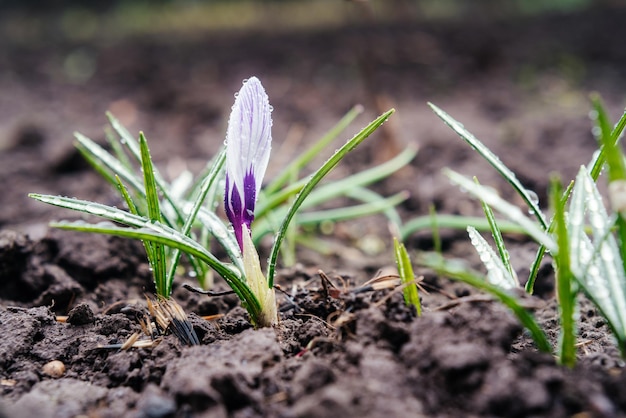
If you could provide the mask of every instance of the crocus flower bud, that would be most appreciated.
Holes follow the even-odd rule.
[[[267,94],[258,78],[254,77],[244,81],[233,105],[229,120],[227,134],[225,207],[226,213],[233,227],[240,249],[244,252],[243,237],[244,230],[249,231],[254,217],[254,209],[256,201],[268,163],[271,147],[271,129],[272,125],[271,108]]]

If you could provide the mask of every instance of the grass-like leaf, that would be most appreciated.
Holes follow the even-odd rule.
[[[136,203],[140,213],[147,210],[146,193],[143,183],[142,177],[137,175],[124,164],[93,141],[81,134],[77,133],[75,135],[77,142],[76,146],[81,153],[94,168],[99,173],[113,185],[117,187],[115,176],[120,177],[123,182],[131,187],[137,198]],[[158,172],[153,166],[153,174],[158,188],[173,209],[174,215],[173,217],[165,211],[162,212],[163,221],[171,226],[184,223],[182,215],[178,209],[175,200],[170,196],[166,183],[158,176]],[[132,143],[137,145],[137,160],[141,165],[141,152],[137,141],[133,139]],[[124,138],[124,144],[129,145],[131,144],[130,140]]]
[[[306,212],[298,215],[298,224],[304,225],[311,224],[317,224],[324,221],[338,221],[357,218],[372,215],[378,213],[384,212],[389,209],[393,209],[408,198],[407,193],[401,192],[385,198],[378,196],[377,200],[372,200],[367,203],[340,208],[323,210],[311,212]]]
[[[539,222],[544,231],[548,231],[550,227],[539,206],[537,198],[535,193],[526,189],[519,181],[514,173],[490,150],[486,146],[454,119],[445,112],[433,104],[429,104],[435,113],[463,139],[494,167],[503,177],[508,182],[509,182],[526,203]],[[532,294],[535,280],[544,256],[546,252],[546,248],[541,244],[531,268],[528,280],[526,284],[526,291]],[[570,195],[567,191],[566,195]]]
[[[204,180],[190,209],[186,215],[186,219],[181,231],[182,234],[189,236],[193,225],[202,206],[206,196],[213,187],[224,165],[226,153],[223,150],[218,156],[218,158],[214,165],[212,170],[208,173]],[[173,283],[177,265],[178,265],[181,253],[179,249],[175,249],[171,256],[170,269],[167,275],[167,280],[169,283]],[[203,284],[203,278],[199,278]]]
[[[393,114],[395,110],[391,109],[380,116],[362,130],[337,151],[312,175],[310,179],[295,198],[278,231],[271,251],[268,266],[268,285],[273,287],[273,282],[278,254],[283,240],[288,229],[289,225],[295,214],[318,183],[349,153],[368,137]]]
[[[503,199],[492,189],[477,184],[463,176],[449,169],[444,169],[444,173],[455,183],[471,194],[480,199],[499,212],[509,218],[512,222],[516,223],[523,228],[525,232],[541,244],[545,245],[550,251],[556,250],[556,244],[550,235],[546,233],[541,224],[537,224],[530,219],[516,206],[511,204]]]
[[[508,278],[510,278],[515,287],[519,287],[519,282],[516,274],[510,262],[510,257],[508,251],[505,246],[502,233],[491,208],[487,203],[481,200],[481,202],[485,216],[489,224],[493,239],[501,261],[503,266],[505,267],[508,272]],[[476,183],[478,183],[478,179],[474,178]]]
[[[490,231],[490,226],[489,221],[483,217],[477,217],[440,214],[436,214],[416,217],[403,224],[401,228],[401,239],[405,241],[412,235],[420,231],[432,230],[435,225],[440,229],[446,228],[463,230],[469,225],[480,231]],[[504,220],[498,221],[499,230],[503,233],[525,234],[525,230],[516,223]]]
[[[159,225],[158,227],[154,226],[153,230],[160,230],[167,234],[174,235],[183,235],[178,231],[164,224],[158,223],[152,223],[149,218],[127,212],[120,209],[98,203],[72,198],[57,196],[34,194],[29,194],[29,197],[42,202],[56,206],[99,217],[118,223],[134,228],[142,228],[151,227],[151,225]],[[203,248],[188,237],[185,239],[191,241],[201,248]],[[204,251],[210,254],[207,250]],[[216,261],[215,257],[211,255]]]
[[[119,177],[115,175],[115,179],[117,188],[128,207],[131,214],[135,215],[140,216],[137,207],[128,190]]]
[[[106,115],[108,119],[111,126],[114,130],[120,137],[123,144],[127,146],[130,151],[137,161],[141,160],[140,155],[140,148],[138,143],[135,138],[112,113],[108,112],[107,111]]]
[[[587,210],[587,204],[593,197],[590,190],[587,190],[588,186],[587,179],[585,179],[586,169],[582,166],[577,176],[574,187],[571,194],[570,205],[567,220],[567,225],[570,237],[569,241],[572,273],[577,277],[582,277],[590,264],[593,262],[593,255],[594,249],[593,244],[587,235],[585,229],[585,218]],[[595,200],[592,206],[598,204]]]
[[[407,164],[415,157],[417,150],[413,148],[407,148],[391,159],[375,167],[365,170],[342,179],[320,187],[309,193],[306,201],[302,203],[300,209],[304,209],[316,206],[329,201],[334,198],[345,195],[356,188],[366,186],[389,176],[403,167]],[[311,181],[310,177],[293,183],[282,190],[271,195],[264,192],[264,199],[259,201],[256,210],[256,220],[261,219],[270,211],[276,208],[301,191]]]
[[[440,227],[438,222],[436,210],[434,204],[429,205],[429,216],[431,223],[431,227],[433,244],[433,248],[435,252],[441,254],[442,252],[442,243],[440,231]]]
[[[296,157],[291,163],[286,166],[276,178],[265,187],[265,193],[269,195],[273,194],[290,181],[292,173],[301,171],[303,168],[323,151],[353,122],[355,118],[363,112],[363,108],[360,104],[352,108],[336,125],[304,152]]]
[[[526,203],[539,222],[543,229],[547,230],[548,224],[539,206],[537,198],[535,193],[528,190],[521,184],[514,173],[488,148],[472,134],[460,123],[454,119],[445,112],[430,102],[429,105],[432,110],[451,128],[497,170],[507,182],[509,182]]]
[[[50,223],[52,227],[62,229],[111,235],[156,243],[178,249],[199,259],[206,263],[225,279],[227,283],[239,297],[246,306],[251,316],[260,315],[261,309],[259,302],[238,272],[216,259],[214,255],[209,252],[195,241],[177,231],[159,223],[146,222],[144,227],[138,228],[130,228],[120,227],[110,223],[89,224],[83,221],[65,222]]]
[[[546,248],[544,246],[540,246],[534,261],[531,266],[529,277],[525,287],[527,292],[532,294],[535,282],[541,263],[546,252]],[[606,151],[604,146],[602,146],[599,151],[596,152],[590,164],[590,175],[594,182],[598,179],[606,160]],[[626,127],[626,113],[625,111],[611,132],[610,137],[611,143],[616,144],[618,143]],[[565,191],[562,199],[566,199],[570,194],[572,183]],[[597,123],[606,126],[605,119],[602,121],[598,121]],[[595,112],[596,119],[601,113]],[[549,225],[549,230],[553,231],[553,226]]]
[[[118,161],[129,170],[133,171],[132,170],[133,165],[130,159],[127,154],[124,150],[123,144],[115,134],[111,127],[108,126],[104,129],[105,133],[105,137],[113,152],[113,154]]]
[[[618,243],[611,231],[615,220],[609,217],[603,205],[602,197],[587,170],[583,167],[579,172],[573,194],[570,210],[570,231],[573,236],[575,233],[582,245],[572,245],[572,251],[578,251],[578,259],[581,260],[576,277],[585,292],[604,315],[619,342],[623,354],[626,350],[626,274],[623,267]],[[590,226],[592,230],[593,243],[589,242],[581,225],[585,225],[584,218],[580,215],[580,211],[586,211]]]
[[[415,157],[417,149],[409,147],[388,161],[372,168],[357,173],[347,177],[319,187],[312,191],[298,209],[299,211],[326,203],[335,198],[342,196],[367,202],[363,205],[358,205],[312,213],[299,214],[292,220],[285,236],[287,238],[282,245],[282,252],[286,266],[294,260],[294,244],[297,233],[296,226],[318,223],[322,221],[337,221],[366,216],[379,212],[385,214],[391,223],[397,230],[402,221],[393,207],[399,203],[400,196],[385,198],[364,187],[389,176],[406,165]],[[253,239],[256,244],[265,236],[278,230],[281,221],[289,209],[288,202],[293,203],[297,193],[305,186],[309,179],[302,179],[269,196],[264,192],[257,208]]]
[[[117,159],[89,138],[79,133],[75,133],[76,142],[76,146],[79,151],[96,170],[100,174],[112,184],[116,184],[114,179],[116,175],[126,184],[131,186],[134,192],[140,194],[145,200],[145,193],[140,178]]]
[[[165,201],[169,203],[169,208],[173,213],[174,217],[167,222],[171,226],[184,224],[184,217],[180,209],[180,205],[176,201],[170,194],[170,189],[157,168],[153,166],[153,175],[155,182]],[[141,151],[141,147],[139,143],[128,131],[111,113],[107,112],[107,116],[113,129],[120,135],[121,143],[127,147],[137,162],[141,163],[142,159]],[[165,210],[163,213],[164,218],[167,218]]]
[[[243,272],[243,266],[241,263],[241,253],[237,242],[233,234],[229,231],[227,226],[223,222],[216,214],[202,207],[197,214],[197,219],[202,225],[202,230],[211,235],[221,246],[225,251],[232,263],[238,267]]]
[[[611,128],[609,122],[608,116],[600,99],[596,97],[593,101],[594,111],[597,115],[596,120],[596,129],[598,132],[598,138],[601,148],[605,152],[608,175],[608,179],[609,199],[616,215],[617,237],[620,244],[620,252],[623,263],[626,263],[626,166],[624,160],[624,156],[617,143],[613,140]],[[626,271],[626,264],[622,266]]]
[[[594,156],[589,166],[590,168],[590,175],[596,182],[606,162],[606,147],[602,144],[610,137],[610,143],[614,145],[618,144],[626,128],[626,110],[622,115],[611,131],[609,136],[606,135],[608,124],[609,126],[608,118],[598,96],[594,95],[592,99],[594,110],[591,114],[599,130],[598,134],[602,136],[597,139],[602,145],[599,151]]]
[[[574,277],[570,265],[570,259],[569,236],[566,221],[565,206],[561,199],[563,189],[559,179],[553,177],[551,181],[550,198],[554,213],[555,231],[558,247],[557,252],[552,254],[556,265],[556,289],[561,326],[559,344],[559,361],[570,368],[576,364],[576,328],[574,315],[576,307],[576,292],[573,287]]]
[[[409,256],[404,244],[401,244],[394,236],[394,252],[399,275],[402,283],[404,285],[403,294],[406,304],[415,307],[417,316],[421,316],[422,311],[417,286],[415,282],[415,277]]]
[[[162,219],[159,198],[159,192],[156,185],[150,152],[144,135],[140,132],[140,143],[142,170],[144,177],[144,182],[149,221],[153,223],[161,223]],[[152,268],[156,287],[157,295],[167,298],[171,295],[172,283],[168,281],[167,266],[165,247],[160,243],[152,242],[149,246],[148,255],[149,261]]]
[[[418,149],[412,147],[408,147],[389,160],[377,166],[359,172],[342,179],[333,181],[333,182],[318,188],[309,195],[302,206],[303,209],[316,206],[328,201],[333,198],[344,195],[350,191],[354,190],[358,187],[364,187],[388,177],[402,168],[415,158]]]
[[[371,201],[367,203],[332,209],[301,213],[300,212],[294,222],[301,226],[316,225],[325,222],[335,222],[363,217],[383,212],[389,209],[392,209],[407,199],[407,194],[402,192],[386,198],[380,197],[376,200]],[[267,222],[259,222],[255,224],[255,231],[253,231],[253,237],[256,241],[266,234],[272,232],[271,226]],[[286,210],[278,213],[277,219],[282,217],[279,215],[286,213]]]
[[[502,288],[503,289],[513,289],[518,287],[519,285],[517,281],[507,267],[485,239],[472,227],[468,225],[467,230],[472,244],[476,250],[487,271],[487,280],[492,284]]]
[[[50,226],[86,232],[95,232],[109,234],[161,243],[180,250],[192,256],[197,257],[208,265],[224,278],[231,287],[237,287],[238,296],[247,297],[245,282],[237,272],[242,270],[227,267],[227,265],[219,260],[205,248],[195,241],[172,228],[160,223],[153,223],[147,218],[129,213],[122,210],[97,203],[72,198],[35,194],[29,194],[30,197],[48,204],[85,213],[126,225],[132,228],[115,227],[111,225],[100,225],[91,227],[86,222],[68,222],[54,223]],[[164,236],[161,240],[155,237],[159,232]],[[133,234],[135,230],[141,230],[141,233]],[[242,302],[248,300],[242,298]]]
[[[348,190],[345,195],[346,197],[367,203],[374,203],[385,198],[381,195],[369,189],[362,187],[355,187],[355,188]],[[395,229],[397,231],[399,231],[402,224],[402,220],[396,208],[400,203],[408,198],[408,193],[401,192],[391,197],[397,196],[398,200],[397,204],[393,206],[382,208],[380,212],[385,215],[389,222]],[[401,197],[406,198],[401,200]]]
[[[366,186],[389,176],[409,163],[415,156],[417,150],[413,148],[407,148],[390,160],[375,167],[360,172],[317,188],[309,194],[298,210],[302,210],[324,204],[335,198],[342,196],[365,202],[365,204],[321,211],[300,213],[292,220],[285,236],[282,252],[286,265],[293,261],[295,248],[293,246],[297,232],[295,227],[299,225],[303,226],[328,221],[332,222],[356,218],[377,213],[382,213],[386,215],[390,223],[398,230],[402,222],[398,213],[394,207],[406,198],[400,194],[386,198],[366,188]],[[303,179],[291,184],[269,197],[263,192],[260,202],[254,229],[252,233],[254,242],[258,244],[263,237],[278,230],[281,221],[289,209],[287,203],[292,202],[296,195],[304,186],[309,179]]]

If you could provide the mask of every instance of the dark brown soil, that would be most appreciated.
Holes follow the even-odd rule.
[[[158,164],[175,174],[182,164],[197,171],[223,141],[227,113],[241,80],[254,74],[262,79],[274,107],[274,168],[293,157],[284,138],[302,135],[301,141],[312,141],[335,123],[353,104],[362,103],[366,111],[349,135],[389,105],[399,110],[383,131],[347,160],[336,175],[359,171],[408,144],[419,144],[420,152],[411,166],[375,188],[385,195],[407,189],[412,196],[400,209],[405,220],[427,213],[431,203],[442,213],[479,214],[479,206],[448,184],[439,169],[449,166],[513,196],[492,170],[428,110],[426,101],[434,102],[462,122],[498,154],[545,203],[549,172],[560,172],[565,180],[572,178],[579,165],[588,163],[595,148],[588,116],[590,91],[601,92],[614,119],[624,107],[626,8],[612,8],[576,14],[485,22],[459,22],[360,26],[315,32],[154,36],[82,45],[54,38],[27,44],[0,39],[4,66],[0,79],[0,178],[4,181],[0,202],[0,417],[404,417],[409,416],[626,417],[626,372],[604,320],[588,302],[581,299],[578,364],[573,370],[558,366],[553,356],[539,353],[514,317],[502,306],[479,293],[424,270],[423,315],[418,319],[396,291],[352,292],[357,285],[392,267],[391,239],[379,218],[341,225],[329,242],[341,249],[328,258],[301,249],[297,266],[279,271],[278,283],[291,297],[281,296],[281,323],[276,329],[253,330],[234,296],[210,298],[183,289],[184,277],[176,282],[174,297],[188,313],[202,345],[187,348],[169,334],[156,347],[124,350],[115,347],[141,328],[137,319],[153,286],[141,243],[120,239],[47,230],[47,221],[73,215],[29,200],[26,192],[61,194],[115,204],[115,194],[81,159],[70,143],[73,129],[103,142],[104,110],[111,109],[133,132],[144,129]],[[554,344],[559,336],[556,306],[552,293],[552,274],[547,260],[538,284],[539,296],[527,299]],[[79,49],[96,62],[95,73],[81,84],[69,79],[60,63]],[[445,254],[477,263],[464,232],[443,231]],[[509,238],[511,256],[521,278],[526,276],[536,247],[518,237]],[[337,298],[324,295],[317,271],[322,268],[343,291]],[[419,232],[408,239],[409,250],[432,248],[429,232]],[[385,246],[376,254],[363,252],[373,236]],[[56,359],[66,368],[58,376],[45,365]],[[210,323],[200,316],[225,314]]]

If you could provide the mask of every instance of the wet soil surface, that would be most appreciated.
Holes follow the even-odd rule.
[[[427,213],[431,203],[442,213],[479,214],[480,207],[448,184],[439,171],[448,165],[514,196],[489,168],[431,114],[424,102],[431,101],[448,111],[491,147],[544,202],[549,172],[558,171],[566,180],[590,160],[595,144],[590,132],[588,92],[600,91],[614,118],[624,106],[626,9],[609,9],[570,15],[486,22],[355,27],[311,33],[150,37],[78,45],[58,38],[27,45],[1,40],[8,67],[2,75],[0,169],[3,187],[0,203],[0,416],[13,417],[351,417],[458,416],[547,417],[626,417],[626,373],[608,328],[593,306],[581,299],[577,366],[572,370],[559,366],[552,355],[540,353],[509,311],[483,295],[415,266],[424,277],[423,315],[418,318],[397,290],[354,292],[361,283],[393,267],[389,238],[380,218],[337,227],[339,237],[327,237],[338,250],[329,258],[301,249],[297,266],[280,270],[277,281],[290,297],[280,294],[281,322],[275,329],[253,330],[235,296],[211,298],[184,290],[182,276],[175,284],[174,297],[188,314],[201,344],[187,347],[168,334],[154,347],[121,350],[118,346],[142,329],[138,320],[146,309],[145,295],[154,291],[141,243],[121,239],[47,230],[47,221],[72,215],[28,200],[27,191],[68,195],[114,204],[116,194],[83,163],[70,144],[73,129],[103,142],[104,110],[111,109],[133,131],[145,129],[158,164],[170,167],[174,176],[181,164],[197,171],[222,142],[226,116],[240,81],[254,73],[264,81],[274,107],[276,167],[291,157],[288,137],[308,142],[327,130],[353,105],[361,102],[367,111],[359,120],[363,125],[388,104],[399,111],[371,143],[356,151],[338,171],[338,176],[370,166],[408,144],[421,146],[412,166],[375,188],[385,195],[407,189],[412,195],[400,209],[405,220]],[[553,275],[546,260],[536,295],[527,301],[554,344],[558,337],[558,320],[552,290]],[[64,72],[61,62],[78,49],[95,60],[95,72],[79,85]],[[461,257],[478,266],[464,232],[443,231],[445,255]],[[537,248],[519,237],[511,237],[511,257],[523,278]],[[432,249],[429,234],[422,231],[407,239],[408,249]],[[374,234],[386,245],[378,254],[364,253],[364,237]],[[324,270],[341,291],[329,294],[322,286],[317,270]],[[224,315],[208,322],[202,316]]]

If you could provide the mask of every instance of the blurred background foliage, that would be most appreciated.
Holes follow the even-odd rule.
[[[130,35],[176,32],[191,33],[198,31],[233,30],[294,30],[340,26],[373,18],[380,23],[440,19],[462,19],[483,20],[515,15],[525,15],[548,12],[563,12],[618,3],[623,0],[256,0],[89,0],[0,0],[0,35],[13,41],[29,41],[52,35],[60,35],[69,40],[84,41],[96,38],[119,38]],[[355,14],[355,8],[362,12]]]

